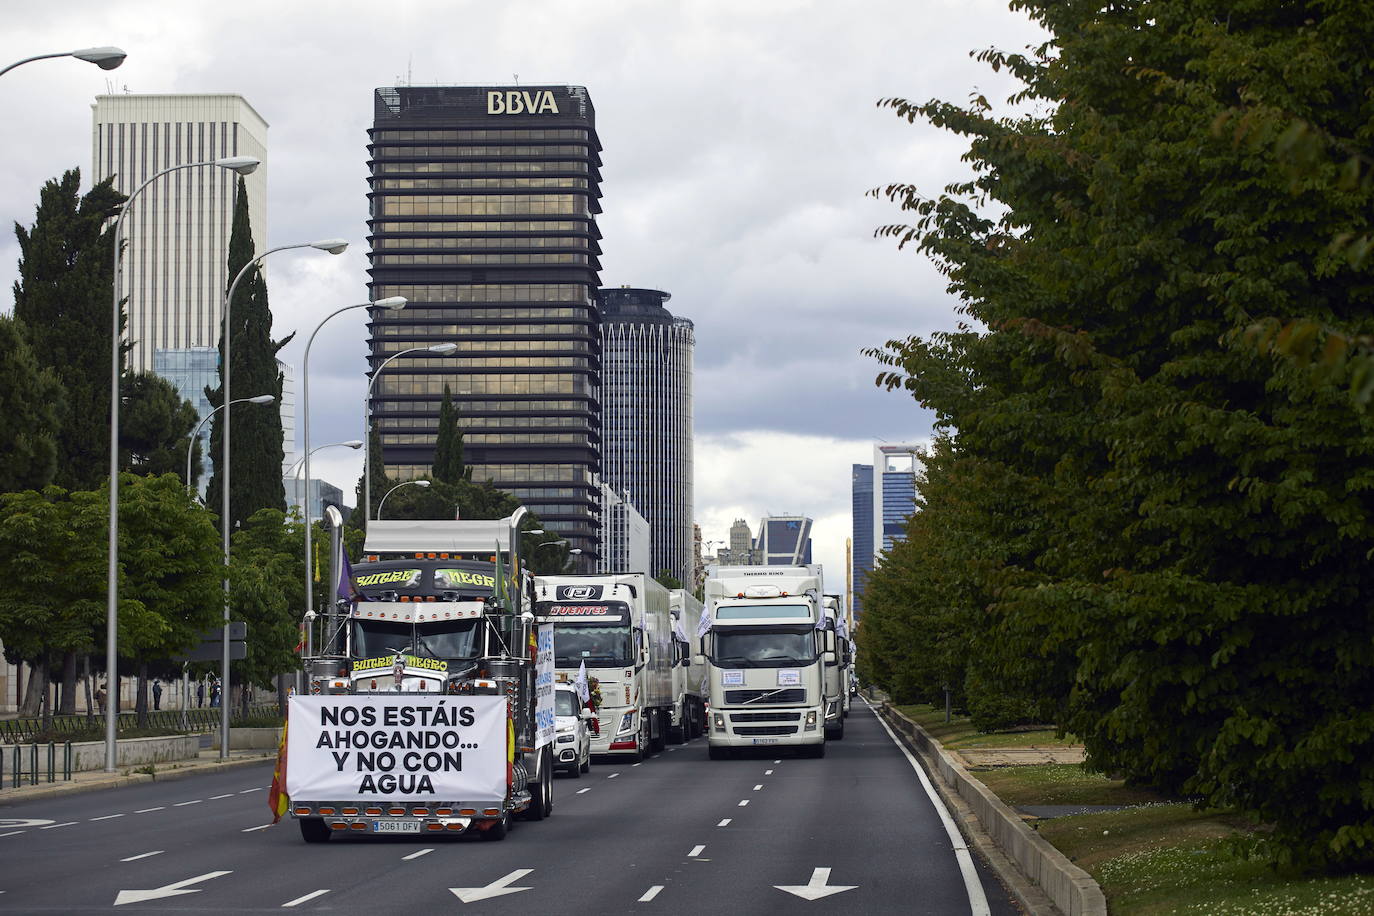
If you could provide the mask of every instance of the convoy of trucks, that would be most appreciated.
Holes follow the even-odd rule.
[[[331,573],[338,597],[323,620],[318,651],[305,651],[305,690],[290,698],[273,795],[276,814],[289,810],[306,842],[324,842],[336,834],[480,834],[483,839],[503,840],[516,816],[538,821],[552,813],[554,771],[569,762],[556,760],[555,688],[578,697],[577,720],[592,727],[591,754],[640,760],[671,743],[706,736],[711,760],[753,747],[796,747],[804,756],[823,757],[827,740],[843,739],[852,678],[852,648],[839,596],[824,596],[821,566],[711,566],[704,584],[705,605],[685,589],[668,590],[646,574],[532,576],[519,554],[523,507],[508,518],[488,521],[370,521],[361,562],[350,567],[342,546],[342,520],[331,511]],[[584,766],[580,741],[571,766],[580,774]]]

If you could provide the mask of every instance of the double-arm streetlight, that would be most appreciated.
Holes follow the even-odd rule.
[[[225,408],[223,420],[221,475],[221,511],[224,607],[223,613],[221,695],[226,700],[221,702],[221,760],[229,757],[229,729],[230,647],[229,629],[230,607],[230,535],[231,413],[228,406],[234,403],[231,399],[231,351],[232,337],[231,312],[234,293],[240,281],[252,270],[257,270],[269,255],[285,250],[312,248],[337,255],[347,248],[347,241],[340,239],[328,239],[318,241],[279,246],[268,250],[247,262],[238,272],[229,286],[224,300],[222,332],[223,351],[221,401]]]
[[[171,166],[156,173],[142,183],[126,198],[115,221],[113,232],[110,437],[109,525],[108,542],[107,598],[107,681],[111,687],[106,712],[106,772],[115,772],[118,695],[117,664],[118,546],[119,425],[121,350],[120,316],[121,286],[120,262],[123,223],[139,194],[158,178],[181,169],[214,166],[243,175],[251,174],[261,162],[256,157],[237,156]]]
[[[385,502],[388,497],[398,490],[408,486],[415,486],[423,488],[427,488],[431,485],[431,481],[424,479],[419,479],[400,483],[390,489],[384,494],[379,502],[378,515],[378,519],[380,519]]]
[[[364,520],[370,520],[370,457],[371,417],[372,413],[371,406],[373,387],[382,373],[392,361],[409,354],[425,352],[437,355],[449,355],[457,350],[457,343],[446,342],[426,347],[416,347],[403,350],[389,357],[382,362],[369,381],[365,410],[365,438],[368,443],[365,447],[364,456]]]
[[[193,449],[199,433],[204,424],[219,410],[224,409],[225,405],[220,405],[209,412],[205,417],[201,419],[192,432],[188,443],[185,480],[189,492],[194,492],[195,488],[191,478]],[[276,403],[277,398],[273,395],[262,395],[253,397],[234,400],[229,404],[248,403],[263,405]]]
[[[341,442],[318,446],[311,450],[313,454],[325,449],[336,447],[344,447],[356,450],[363,447],[364,443],[360,440],[348,440]],[[293,477],[295,480],[299,480],[301,475],[301,471],[304,461],[304,457],[300,458],[288,469],[287,476]]]
[[[0,70],[0,76],[21,65],[35,61],[45,59],[67,57],[72,57],[95,64],[104,70],[111,70],[120,66],[127,56],[125,52],[117,47],[103,46],[64,52],[60,52],[38,55],[20,60],[7,66]]]
[[[303,468],[306,490],[310,487],[310,475],[309,366],[310,349],[317,334],[329,320],[345,311],[360,308],[379,308],[394,312],[405,308],[407,301],[405,297],[395,296],[343,307],[326,316],[315,328],[307,342],[303,358],[302,385],[303,449],[305,453]],[[306,614],[313,612],[312,535],[310,501],[306,499],[303,506],[305,529],[305,550]]]

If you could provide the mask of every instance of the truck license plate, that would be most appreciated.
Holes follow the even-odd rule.
[[[757,738],[753,739],[753,745],[770,745],[779,743],[779,739],[775,738]]]
[[[373,833],[420,833],[422,829],[422,822],[413,820],[373,820]]]

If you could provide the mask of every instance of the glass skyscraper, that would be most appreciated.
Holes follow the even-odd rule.
[[[602,340],[603,479],[613,488],[626,493],[650,526],[649,569],[638,570],[655,576],[665,568],[682,583],[691,581],[694,560],[692,534],[693,506],[692,373],[694,330],[692,321],[671,315],[663,305],[671,295],[658,290],[623,287],[600,290]]]
[[[402,312],[371,314],[369,371],[397,352],[453,340],[460,348],[451,356],[414,355],[395,360],[375,386],[372,409],[380,430],[386,473],[405,479],[427,473],[432,465],[440,405],[446,386],[452,395],[465,436],[465,457],[474,481],[491,480],[539,514],[546,530],[566,538],[591,562],[599,551],[600,393],[600,328],[594,300],[599,272],[600,152],[593,106],[583,86],[400,87],[376,89],[370,144],[371,297],[405,296],[410,303]]]
[[[862,593],[867,572],[873,568],[873,466],[865,464],[852,464],[852,561],[851,578],[853,593],[850,597],[850,605],[855,619],[860,618],[862,611]]]
[[[761,519],[757,548],[763,565],[778,566],[793,566],[809,564],[813,561],[811,535],[812,519],[800,516],[772,516]]]

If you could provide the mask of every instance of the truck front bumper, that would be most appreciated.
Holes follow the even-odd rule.
[[[776,745],[794,746],[819,744],[824,742],[822,707],[783,707],[761,708],[754,706],[713,708],[709,716],[708,742],[710,746],[725,747],[750,747]]]

